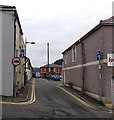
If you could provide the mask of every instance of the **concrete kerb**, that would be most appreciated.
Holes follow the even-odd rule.
[[[71,86],[68,85],[68,84],[61,85],[60,87],[62,87],[64,90],[66,90],[75,96],[80,99],[79,101],[82,101],[83,104],[83,101],[92,107],[92,108],[99,110],[99,111],[102,111],[106,113],[109,113],[112,114],[112,108],[110,108],[104,105],[104,104],[101,105],[99,102],[99,101],[96,100],[95,99],[87,95],[81,91],[80,90],[79,91],[71,87]],[[72,90],[76,90],[78,93],[74,93],[74,92],[72,92]],[[95,103],[93,103],[91,102],[91,99],[95,100]],[[88,98],[87,100],[83,95],[85,95],[88,96],[87,98]],[[68,89],[71,88],[72,90]],[[82,95],[82,94],[84,94]],[[90,99],[90,100],[89,99]]]
[[[13,101],[16,102],[25,102],[30,100],[31,93],[32,87],[32,82],[29,87],[28,92],[25,97],[24,95],[22,98],[23,99],[21,99],[18,101]],[[26,85],[24,89],[26,89],[27,86]],[[31,81],[33,80],[32,78]],[[30,81],[29,80],[29,82],[30,82]],[[21,98],[21,95],[20,96]],[[17,99],[18,99],[18,98],[17,97]]]
[[[20,90],[20,91],[19,95],[18,93],[16,97],[12,97],[2,96],[2,102],[15,102],[16,103],[29,101],[30,100],[32,87],[33,82],[33,78],[31,78],[26,84],[26,86]]]

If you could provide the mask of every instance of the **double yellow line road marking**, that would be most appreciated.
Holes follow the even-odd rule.
[[[91,108],[95,110],[97,110],[101,112],[109,113],[110,114],[114,114],[112,111],[107,111],[95,106],[95,105],[92,104],[88,102],[83,100],[80,98],[76,96],[70,92],[61,87],[59,86],[61,85],[57,86],[57,87],[65,92],[78,101],[84,105]],[[35,90],[35,79],[33,79],[32,84],[32,89],[31,87],[32,91],[31,89],[32,93],[31,91],[31,96],[29,101],[21,102],[15,103],[17,102],[0,102],[0,103],[4,104],[8,104],[19,105],[26,105],[34,103],[36,99]]]
[[[32,83],[32,87],[31,90],[32,88],[31,92],[31,96],[29,101],[21,102],[0,102],[2,104],[7,104],[20,105],[25,105],[34,103],[36,99],[35,92],[35,79],[33,79]]]
[[[80,97],[78,97],[72,93],[60,86],[63,84],[60,84],[56,87],[62,90],[69,95],[78,101],[82,104],[95,110],[106,113],[110,114],[114,114],[114,112],[111,110],[107,110],[109,109],[105,110],[103,109],[94,105],[86,100],[82,100],[84,99]],[[45,82],[47,82],[46,80]],[[49,82],[49,81],[48,80],[48,82]]]
[[[101,112],[112,114],[114,114],[114,111],[113,113],[111,109],[111,111],[104,110],[100,108],[95,106],[95,105],[92,104],[87,101],[85,101],[80,98],[76,96],[70,92],[59,86],[57,86],[57,87],[65,92],[78,101],[84,105],[91,108],[95,110],[97,110]]]

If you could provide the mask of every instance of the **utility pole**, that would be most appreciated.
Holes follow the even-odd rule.
[[[47,66],[47,72],[49,77],[49,43],[47,43],[47,63],[48,63],[48,66]],[[50,78],[48,77],[48,78]]]

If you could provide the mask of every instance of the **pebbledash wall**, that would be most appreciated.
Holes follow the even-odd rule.
[[[114,18],[114,17],[112,17],[108,19],[103,21],[100,21],[100,23],[90,31],[81,38],[68,48],[62,53],[63,55],[64,62],[63,65],[63,69],[64,83],[67,84],[68,84],[81,91],[82,91],[98,100],[100,100],[100,88],[103,88],[101,89],[102,93],[102,97],[103,103],[111,103],[111,82],[112,74],[113,72],[112,67],[107,67],[107,53],[112,53],[112,28],[114,25],[112,21]],[[100,86],[99,65],[97,58],[98,51],[100,51],[102,56],[101,65],[101,82],[102,86]]]

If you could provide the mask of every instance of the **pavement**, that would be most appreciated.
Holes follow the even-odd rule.
[[[114,112],[113,109],[108,108],[102,103],[101,103],[93,98],[89,96],[84,93],[77,90],[69,86],[65,85],[61,85],[60,87],[64,89],[65,90],[66,90],[70,93],[74,95],[80,99],[81,100],[93,107],[93,108],[98,109],[102,111],[109,112],[111,113]]]
[[[32,87],[32,79],[28,80],[30,81],[27,81],[26,85],[22,88],[21,89],[17,94],[16,97],[4,96],[2,96],[2,102],[25,102],[29,100],[30,98]]]

